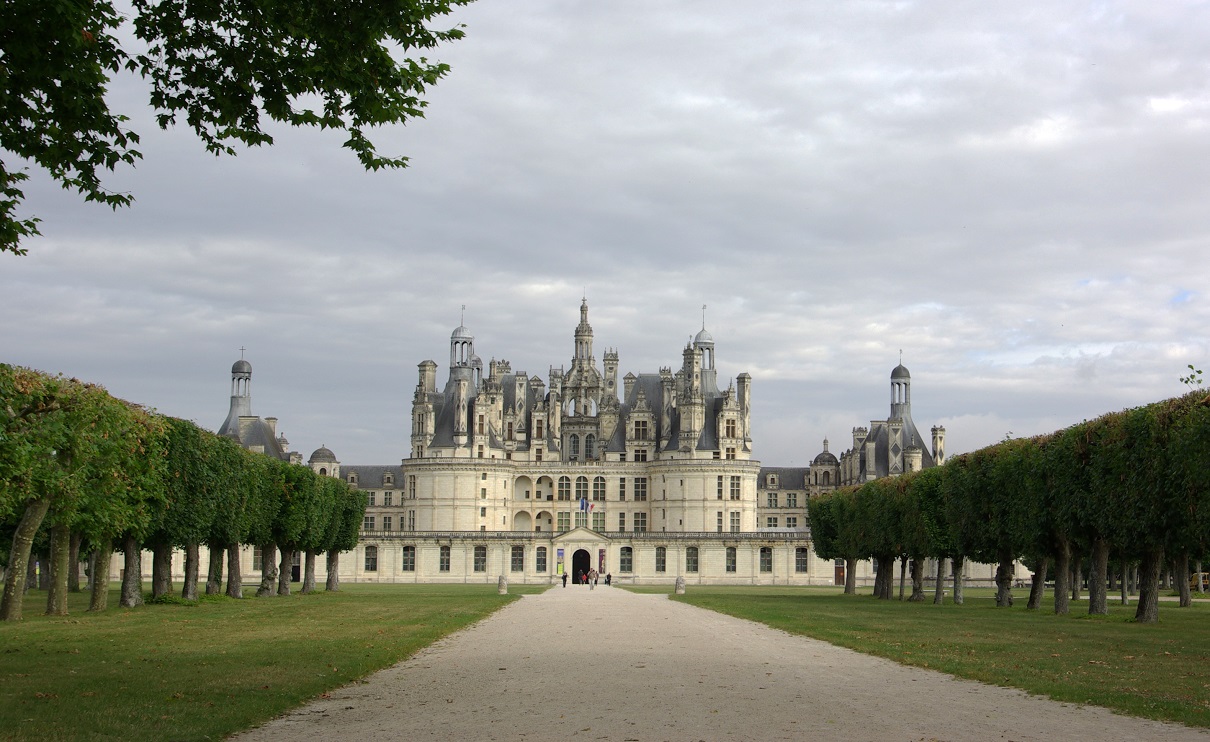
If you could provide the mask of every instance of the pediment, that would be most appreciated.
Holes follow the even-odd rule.
[[[599,533],[584,527],[577,527],[572,530],[565,532],[555,537],[552,541],[557,544],[572,541],[579,543],[587,542],[605,544],[609,543],[609,539]]]

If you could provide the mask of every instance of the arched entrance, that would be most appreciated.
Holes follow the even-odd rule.
[[[574,552],[572,559],[572,567],[570,576],[578,585],[580,572],[587,574],[591,568],[591,557],[588,551],[584,549],[579,549]]]

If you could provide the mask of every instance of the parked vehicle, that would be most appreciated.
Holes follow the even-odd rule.
[[[1202,583],[1203,590],[1210,591],[1210,572],[1202,572],[1200,573],[1193,573],[1190,578],[1189,584],[1191,589],[1197,590],[1199,577]]]

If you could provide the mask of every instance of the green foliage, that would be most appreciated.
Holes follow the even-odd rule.
[[[1188,375],[1179,377],[1179,381],[1193,389],[1201,386],[1203,382],[1202,377],[1202,370],[1195,368],[1194,364],[1189,364],[1187,368],[1191,371]]]
[[[133,35],[147,46],[131,53],[117,39],[128,32],[111,0],[13,0],[0,5],[0,148],[44,169],[65,188],[116,208],[131,203],[131,195],[104,190],[98,173],[138,161],[138,136],[125,128],[126,117],[110,110],[105,95],[110,80],[122,69],[136,72],[151,83],[150,102],[163,129],[181,122],[194,130],[211,153],[234,153],[231,142],[256,145],[273,143],[263,120],[343,130],[349,134],[345,144],[368,170],[406,166],[406,157],[381,157],[365,132],[370,128],[423,116],[425,90],[446,74],[449,66],[409,55],[463,37],[462,29],[431,30],[428,23],[471,0],[389,0],[361,3],[327,0],[134,0]],[[20,240],[38,233],[36,217],[20,218],[15,211],[25,197],[19,185],[28,176],[0,159],[0,252],[25,253]]]

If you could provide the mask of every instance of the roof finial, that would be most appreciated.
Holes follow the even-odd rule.
[[[899,349],[899,364],[902,365],[902,349]]]
[[[465,313],[466,305],[462,304],[461,306],[460,325],[465,326]]]
[[[702,310],[702,329],[705,330],[706,328],[706,313],[707,305],[703,303]]]
[[[239,350],[240,350],[241,354],[241,360],[244,360],[244,353],[246,349],[244,346],[241,346]]]

